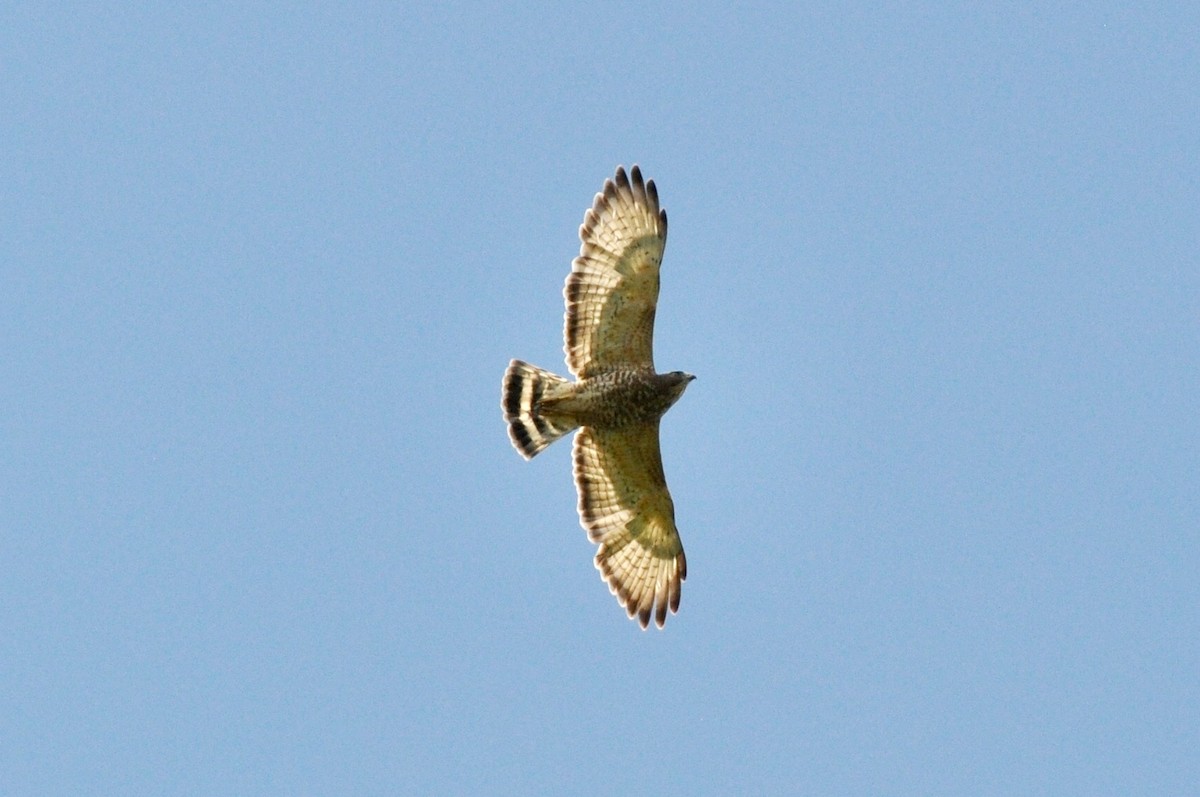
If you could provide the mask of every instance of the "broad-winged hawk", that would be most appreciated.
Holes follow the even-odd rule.
[[[511,361],[502,383],[502,407],[513,445],[527,460],[567,433],[576,429],[573,460],[581,524],[599,547],[594,562],[621,605],[646,628],[652,615],[661,629],[668,611],[677,612],[687,565],[663,471],[659,441],[659,421],[695,377],[683,372],[655,373],[652,355],[652,336],[659,285],[659,272],[667,234],[667,219],[652,181],[644,181],[637,165],[627,174],[621,166],[597,195],[580,228],[581,247],[565,285],[565,354],[574,382],[519,360]]]

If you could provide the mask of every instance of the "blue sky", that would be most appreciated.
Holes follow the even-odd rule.
[[[1200,792],[1200,423],[1200,16],[1192,4],[1043,6],[622,4],[268,6],[218,3],[199,9],[22,5],[0,12],[0,561],[0,790],[7,794],[597,794],[1180,795]],[[628,622],[601,581],[576,514],[567,443],[525,463],[509,446],[499,408],[500,376],[512,356],[561,371],[562,290],[584,210],[616,165],[637,162],[656,183],[671,219],[656,333],[656,364],[699,376],[663,423],[664,460],[690,565],[680,612],[661,633]]]

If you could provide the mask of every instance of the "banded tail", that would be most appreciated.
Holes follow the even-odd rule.
[[[556,416],[547,411],[548,405],[571,395],[573,384],[567,379],[519,360],[512,360],[504,376],[502,390],[502,405],[505,419],[509,426],[509,436],[514,446],[523,457],[530,459],[549,445],[578,426],[574,420],[564,416]]]

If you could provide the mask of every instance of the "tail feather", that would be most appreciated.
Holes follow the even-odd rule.
[[[519,360],[512,360],[505,374],[502,389],[502,405],[505,419],[509,425],[509,436],[514,446],[526,459],[530,459],[553,442],[578,427],[572,420],[543,411],[545,402],[569,395],[571,382],[562,377]]]

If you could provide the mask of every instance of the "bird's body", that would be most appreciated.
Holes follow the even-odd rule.
[[[578,382],[575,395],[561,403],[562,408],[573,413],[580,425],[606,430],[613,430],[658,422],[661,417],[681,396],[691,377],[681,372],[658,374],[651,369],[629,369],[598,374]]]
[[[589,426],[599,429],[612,430],[654,423],[679,399],[690,378],[680,372],[658,374],[649,368],[616,370],[598,374],[573,383],[565,381],[556,384],[556,388],[542,393],[536,404],[537,414],[547,422],[560,426]],[[519,401],[520,392],[516,388],[523,383],[513,378],[506,393],[506,406],[514,407],[513,414],[518,414],[514,401]],[[510,369],[515,374],[525,373],[528,364],[515,360]],[[518,449],[524,451],[519,443]]]
[[[661,417],[679,398],[694,377],[683,372],[655,373],[651,351],[654,319],[667,223],[652,181],[644,182],[636,164],[628,177],[620,166],[587,213],[580,231],[582,245],[564,289],[567,307],[564,333],[568,367],[577,378],[575,382],[519,360],[511,361],[502,384],[502,406],[514,447],[528,459],[575,428],[574,467],[581,523],[599,548],[594,561],[621,604],[645,629],[652,614],[661,628],[668,610],[677,611],[686,564],[661,463],[658,428]]]

